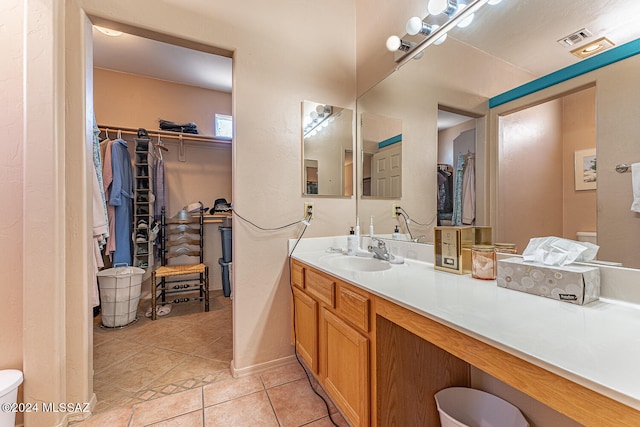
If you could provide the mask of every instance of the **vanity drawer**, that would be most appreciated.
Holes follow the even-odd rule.
[[[331,278],[322,274],[309,269],[305,269],[304,278],[305,276],[305,288],[308,294],[314,297],[319,301],[333,308],[335,300],[335,281]]]
[[[340,284],[337,289],[337,294],[336,309],[340,316],[365,332],[369,332],[370,303],[370,299],[368,295],[354,290],[342,284]]]
[[[291,272],[291,280],[293,285],[301,289],[304,289],[304,275],[305,267],[295,261],[293,261]]]

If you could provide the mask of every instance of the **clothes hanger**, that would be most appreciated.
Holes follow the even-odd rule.
[[[118,129],[117,134],[117,139],[122,139],[122,134],[120,129]]]
[[[179,161],[184,162],[186,161],[185,154],[185,150],[183,138],[182,134],[179,134],[179,153],[178,157]]]
[[[105,132],[106,140],[110,140],[109,133],[109,129],[107,128],[105,128]]]
[[[162,153],[162,151],[169,151],[168,148],[165,147],[163,142],[159,133],[158,134],[158,140],[156,144],[154,144],[157,150],[159,159],[162,160],[163,160]]]

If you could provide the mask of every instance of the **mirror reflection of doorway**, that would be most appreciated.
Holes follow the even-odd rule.
[[[305,176],[306,190],[306,194],[314,195],[318,194],[318,160],[305,159]]]
[[[586,234],[596,238],[596,194],[595,185],[584,188],[576,185],[576,168],[582,176],[582,161],[576,166],[579,154],[585,150],[596,148],[596,87],[592,86],[559,97],[500,117],[500,133],[498,171],[498,196],[497,239],[516,243],[520,253],[532,237],[556,236],[578,241]]]
[[[476,208],[475,199],[475,187],[476,119],[464,113],[451,111],[440,106],[438,113],[438,148],[437,187],[438,225],[475,225]]]

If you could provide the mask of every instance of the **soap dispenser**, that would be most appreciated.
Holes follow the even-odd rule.
[[[356,255],[358,247],[357,240],[353,227],[351,227],[350,230],[349,234],[347,237],[347,255],[354,256]]]
[[[392,235],[392,238],[396,240],[400,240],[400,235],[398,225],[395,225],[395,227],[394,231]]]

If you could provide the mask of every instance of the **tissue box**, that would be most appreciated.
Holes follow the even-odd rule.
[[[559,266],[550,266],[524,261],[519,257],[498,260],[497,285],[503,287],[580,305],[586,304],[599,299],[600,291],[600,274],[598,267],[592,267],[575,265]]]

